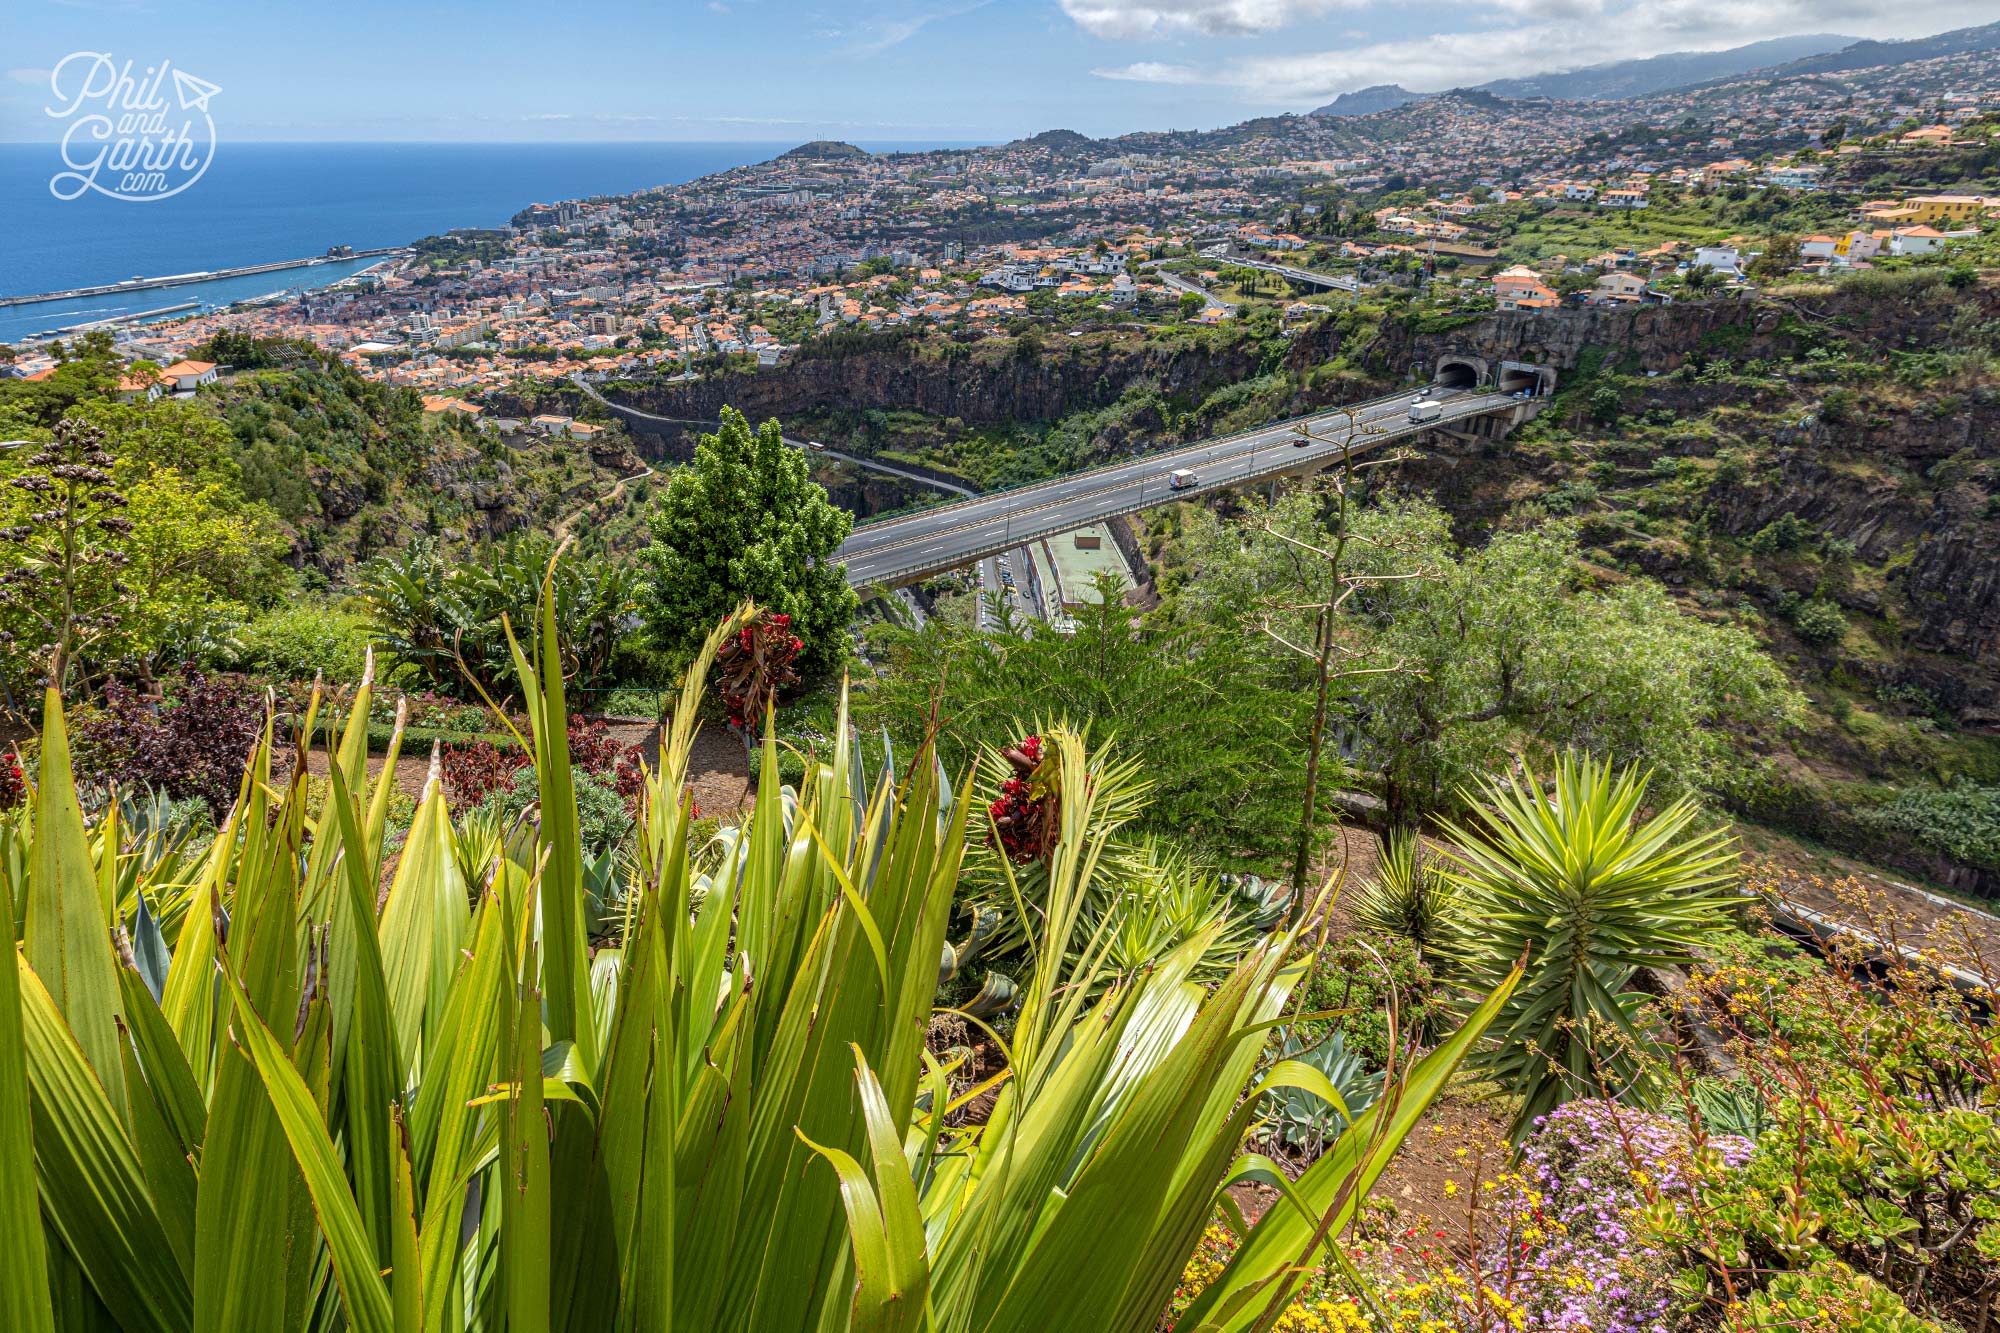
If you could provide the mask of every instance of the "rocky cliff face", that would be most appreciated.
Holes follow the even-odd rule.
[[[1256,350],[1242,343],[1216,349],[1202,340],[1171,344],[1101,339],[1050,340],[1037,349],[998,352],[915,338],[884,338],[838,354],[808,355],[772,370],[654,386],[610,396],[617,402],[654,415],[713,423],[723,407],[734,407],[755,423],[838,407],[914,411],[975,426],[998,426],[1020,421],[1046,422],[1113,402],[1135,379],[1155,379],[1166,393],[1207,390],[1256,374]],[[670,456],[684,446],[683,437],[704,427],[689,425],[653,436]]]
[[[1710,384],[1673,373],[1695,360],[1790,362],[1816,345],[1878,363],[1903,353],[1921,357],[1965,345],[1968,325],[2000,317],[2000,291],[1975,290],[1907,298],[1850,290],[1778,303],[1728,298],[1649,308],[1500,312],[1445,332],[1420,332],[1392,322],[1359,355],[1386,384],[1449,353],[1538,362],[1573,372],[1596,366],[1654,375],[1624,397],[1625,412],[1668,412],[1691,428],[1659,446],[1662,453],[1710,454],[1727,445],[1753,458],[1747,473],[1702,493],[1705,523],[1740,539],[1791,513],[1830,538],[1852,542],[1856,558],[1883,576],[1827,591],[1847,609],[1892,621],[1907,651],[1898,661],[1854,663],[1859,674],[1917,682],[1974,726],[2000,708],[2000,508],[1989,495],[2000,474],[2000,392],[1972,376],[1920,392],[1861,396],[1832,411],[1838,382],[1799,382],[1772,372],[1766,388]],[[1461,512],[1504,506],[1512,482],[1551,484],[1581,470],[1507,445],[1465,448],[1438,441],[1412,478]],[[1555,405],[1559,420],[1586,447],[1619,433],[1597,427],[1575,396]],[[1680,585],[1696,580],[1667,547],[1637,552],[1645,571]],[[1713,430],[1733,412],[1778,425]]]
[[[1727,346],[1737,359],[1794,355],[1802,340],[1821,332],[1900,346],[1935,343],[1956,319],[1961,306],[1952,300],[1883,300],[1841,289],[1825,296],[1774,302],[1731,296],[1671,305],[1493,312],[1475,321],[1436,332],[1419,332],[1402,322],[1388,321],[1362,356],[1367,367],[1393,379],[1415,371],[1427,378],[1440,356],[1473,354],[1489,361],[1522,360],[1574,371],[1593,353],[1602,353],[1609,364],[1635,364],[1640,371],[1666,374],[1706,347]],[[1335,349],[1302,337],[1298,355],[1326,357]],[[1994,293],[1963,298],[1994,303]]]
[[[1861,561],[1890,570],[1891,604],[1868,587],[1835,594],[1849,609],[1897,618],[1911,647],[2000,665],[2000,524],[1989,511],[1984,490],[1966,480],[1954,480],[1947,459],[1970,463],[2000,461],[2000,402],[1970,403],[1945,418],[1903,412],[1879,416],[1864,424],[1837,424],[1816,417],[1808,427],[1774,441],[1774,472],[1750,484],[1718,492],[1713,500],[1725,531],[1744,537],[1790,512],[1832,536],[1853,543]]]

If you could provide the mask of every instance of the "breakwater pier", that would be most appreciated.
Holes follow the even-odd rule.
[[[374,249],[350,251],[340,248],[321,256],[157,277],[135,277],[118,282],[45,293],[0,297],[0,307],[10,307],[109,295],[185,285],[323,265],[329,263],[405,253],[405,247],[382,247]]]

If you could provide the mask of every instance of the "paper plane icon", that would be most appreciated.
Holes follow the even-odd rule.
[[[173,73],[182,110],[197,109],[207,112],[209,99],[221,91],[218,86],[176,68]]]

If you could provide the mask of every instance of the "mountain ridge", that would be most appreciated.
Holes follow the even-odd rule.
[[[1848,72],[2000,47],[2000,22],[1896,41],[1861,39],[1825,33],[1780,37],[1713,52],[1675,52],[1638,60],[1612,62],[1571,70],[1493,81],[1449,91],[1482,93],[1514,100],[1541,98],[1560,101],[1615,101],[1672,91],[1720,86],[1751,75],[1772,78]],[[1415,92],[1394,84],[1381,84],[1343,94],[1306,114],[1325,118],[1370,115],[1441,95]]]

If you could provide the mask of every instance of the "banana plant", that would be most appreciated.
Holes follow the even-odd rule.
[[[22,904],[19,945],[0,960],[0,1328],[168,1333],[542,1333],[557,1330],[1149,1330],[1229,1182],[1268,1164],[1238,1153],[1267,1091],[1334,1091],[1317,1069],[1289,1060],[1256,1077],[1258,1055],[1298,976],[1288,933],[1258,941],[1208,986],[1195,979],[1219,928],[1206,926],[1145,968],[1121,968],[1082,908],[1131,791],[1105,782],[1080,734],[1064,732],[1054,749],[1066,801],[1009,1039],[1004,1070],[956,1097],[923,1045],[974,805],[927,753],[867,780],[846,726],[797,792],[782,791],[769,727],[755,808],[704,876],[693,871],[688,759],[715,639],[691,667],[641,804],[615,947],[591,951],[556,624],[546,586],[533,635],[508,639],[539,789],[539,818],[514,829],[454,826],[441,784],[430,781],[392,866],[382,837],[394,764],[367,780],[366,682],[334,744],[325,802],[308,818],[306,750],[317,724],[317,698],[300,721],[289,767],[268,725],[215,842],[186,873],[177,924],[152,920],[166,968],[157,996],[121,903],[125,871],[140,905],[162,900],[105,812],[88,825],[74,795],[61,699],[48,694],[33,806],[12,828],[8,896]],[[1346,1219],[1512,983],[1384,1096],[1254,1229],[1205,1308],[1216,1327],[1266,1326]],[[990,1095],[983,1120],[960,1125],[971,1098]]]

